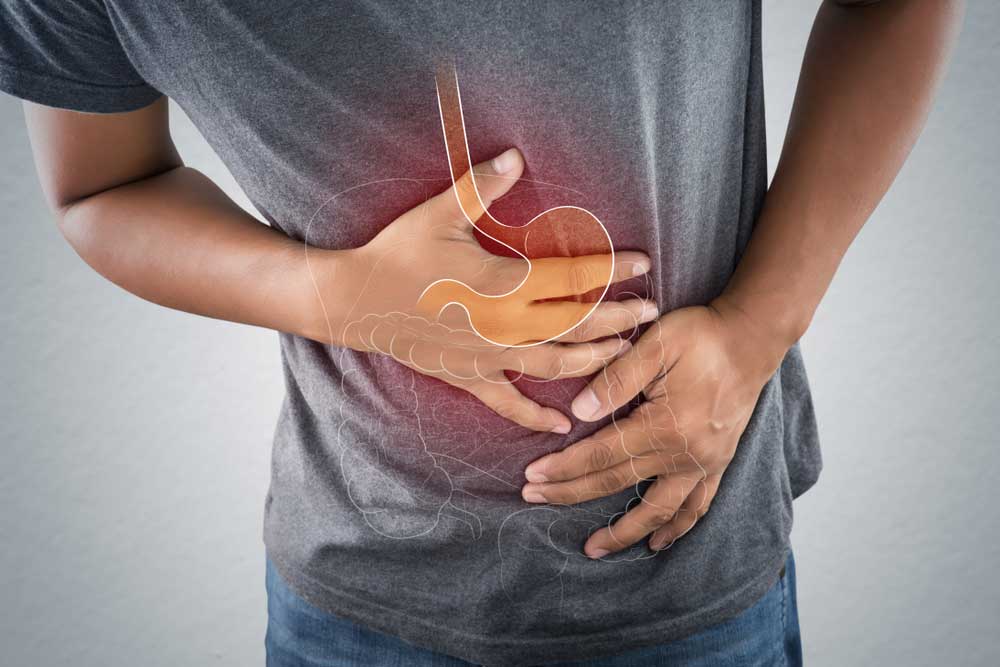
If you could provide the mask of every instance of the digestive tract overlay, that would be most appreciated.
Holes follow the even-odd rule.
[[[447,443],[457,437],[448,423],[435,429],[434,419],[445,411],[426,392],[426,382],[419,375],[442,378],[471,379],[449,367],[443,353],[434,365],[413,357],[413,348],[399,349],[374,332],[397,331],[408,328],[447,328],[458,345],[473,349],[515,348],[542,345],[562,336],[585,321],[610,289],[613,260],[606,267],[608,279],[598,298],[581,309],[582,316],[547,339],[527,342],[491,339],[478,331],[479,310],[516,294],[528,286],[532,259],[548,257],[555,243],[582,238],[592,253],[594,247],[614,258],[613,244],[606,228],[590,211],[572,206],[551,207],[520,226],[507,226],[489,214],[473,175],[455,66],[443,66],[436,71],[438,103],[453,189],[467,223],[523,260],[529,267],[522,282],[503,294],[484,294],[446,275],[424,287],[411,312],[359,313],[344,325],[345,332],[355,329],[351,347],[331,347],[340,375],[342,395],[350,395],[353,377],[366,371],[355,362],[358,352],[385,356],[410,369],[408,383],[393,377],[396,403],[409,403],[403,411],[413,427],[407,435],[420,441],[419,451],[394,452],[392,441],[372,442],[368,430],[355,427],[356,417],[343,401],[334,417],[340,470],[351,502],[374,532],[391,539],[417,539],[431,534],[446,522],[462,526],[469,540],[484,538],[484,521],[471,506],[484,499],[468,488],[470,480],[489,478],[490,483],[519,492],[523,480],[499,474],[495,467],[457,455]],[[553,550],[562,558],[545,559],[553,585],[560,598],[564,589],[563,574],[571,559],[591,560],[582,553],[582,542],[559,538],[608,527],[613,531],[615,521],[639,503],[652,503],[642,495],[650,479],[638,474],[633,494],[620,509],[604,510],[578,505],[524,503],[499,522],[492,516],[500,565],[500,580],[509,597],[516,599],[506,587],[505,562],[515,552]],[[662,379],[665,374],[661,356],[637,363],[635,372],[649,375],[649,364],[659,364],[655,379],[629,407],[652,401],[667,409],[668,423],[653,423],[646,411],[640,421],[649,441],[657,443],[653,452],[629,453],[625,431],[614,418],[608,427],[616,431],[617,447],[626,452],[633,467],[655,455],[668,475],[684,476],[691,492],[670,501],[677,515],[701,512],[702,505],[690,501],[705,489],[706,471],[689,451],[688,442],[670,406]],[[358,189],[391,182],[423,187],[441,180],[400,177],[358,184],[331,195],[312,215],[306,227],[304,245],[307,265],[310,260],[310,229],[341,198]],[[456,435],[476,440],[479,451],[525,431],[511,422],[508,427],[487,434],[477,430]],[[655,557],[659,553],[640,544],[600,559],[605,563],[624,564]],[[437,317],[446,308],[462,308],[468,318],[466,327],[444,326]],[[569,187],[536,180],[519,179],[527,187],[576,193]],[[476,378],[489,382],[547,382],[521,371],[512,379]],[[654,341],[665,352],[658,321],[653,321],[642,337]],[[421,474],[398,475],[389,463],[402,458]],[[313,268],[308,266],[324,313],[327,309]],[[457,187],[461,176],[469,174],[472,187]],[[693,526],[693,521],[662,550],[668,549]],[[629,337],[630,331],[614,334],[621,340]],[[376,268],[366,280],[378,281]],[[599,360],[610,364],[614,354]],[[327,317],[332,341],[334,326]],[[373,432],[388,433],[389,429],[376,428]]]
[[[468,316],[472,330],[491,343],[510,346],[539,345],[569,333],[591,315],[610,287],[614,261],[614,248],[609,234],[599,219],[587,210],[574,206],[560,206],[543,211],[521,226],[504,225],[490,214],[480,194],[469,151],[457,74],[454,67],[440,66],[436,78],[437,97],[444,139],[448,154],[453,191],[466,220],[488,238],[510,250],[527,263],[527,270],[522,281],[506,293],[494,295],[482,294],[461,281],[445,278],[435,281],[425,288],[417,305],[430,316],[451,305],[461,306]],[[598,270],[604,278],[602,291],[589,308],[583,308],[564,330],[555,332],[546,339],[527,343],[501,336],[496,340],[484,335],[476,322],[503,301],[527,291],[526,298],[550,296],[541,284],[532,291],[532,276],[535,271],[530,257],[547,257],[569,242],[606,256]],[[471,187],[463,186],[463,175],[469,175]]]

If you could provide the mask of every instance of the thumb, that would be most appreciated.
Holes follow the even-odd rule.
[[[501,416],[531,430],[564,434],[570,432],[571,424],[567,417],[553,408],[543,406],[524,395],[501,373],[496,379],[484,378],[465,388],[488,407]]]
[[[482,217],[486,210],[495,200],[508,192],[518,180],[523,172],[524,164],[523,159],[518,149],[510,148],[492,159],[475,165],[470,172],[465,173],[454,182],[453,187],[435,197],[435,207],[441,215],[452,219],[464,217],[473,222]]]
[[[505,194],[512,188],[523,173],[524,163],[522,155],[517,148],[510,148],[488,161],[473,167],[476,185],[483,203],[488,207],[497,199]]]

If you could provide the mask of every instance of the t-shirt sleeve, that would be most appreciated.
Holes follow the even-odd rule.
[[[0,90],[23,99],[50,106],[80,111],[105,113],[131,111],[146,106],[162,95],[147,83],[131,64],[116,34],[104,3],[100,0],[0,0]]]

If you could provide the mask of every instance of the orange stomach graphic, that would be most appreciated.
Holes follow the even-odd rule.
[[[454,66],[441,66],[436,73],[437,94],[443,132],[455,194],[462,212],[471,225],[483,235],[526,263],[526,274],[519,284],[503,294],[482,294],[461,281],[445,278],[432,282],[419,297],[418,310],[435,317],[445,308],[456,306],[464,309],[475,332],[484,339],[497,345],[521,347],[540,344],[561,337],[578,326],[591,314],[610,286],[614,267],[614,248],[606,228],[597,217],[585,209],[573,206],[558,206],[539,213],[523,226],[509,226],[494,218],[483,203],[472,168],[457,76]],[[529,327],[517,327],[517,318],[536,317],[527,306],[538,301],[573,297],[583,290],[597,295],[590,309],[566,308],[563,318],[550,309],[543,329],[551,334],[544,340],[524,341],[517,332],[526,329],[539,330],[538,322]],[[578,256],[581,272],[590,286],[581,291],[557,278],[554,268],[544,258]],[[512,325],[501,334],[489,333],[483,323],[496,320],[498,312]],[[594,284],[603,286],[592,290]]]

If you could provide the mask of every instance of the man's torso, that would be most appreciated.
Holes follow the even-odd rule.
[[[434,87],[435,65],[444,58],[456,64],[472,160],[477,163],[512,145],[523,151],[527,166],[523,181],[491,210],[506,224],[521,224],[550,206],[570,204],[590,209],[605,223],[616,249],[644,250],[654,261],[649,276],[616,290],[655,297],[662,311],[708,301],[723,289],[749,237],[766,185],[759,37],[760,8],[756,2],[696,3],[178,2],[147,6],[109,1],[111,20],[133,65],[149,83],[176,101],[195,122],[268,222],[307,245],[342,248],[361,246],[396,216],[451,184]],[[518,497],[524,465],[545,452],[563,448],[607,423],[576,424],[570,436],[529,432],[501,419],[469,395],[411,371],[387,356],[356,353],[281,335],[288,392],[277,432],[264,532],[269,554],[290,583],[314,603],[368,625],[471,660],[502,662],[581,657],[613,647],[670,640],[729,617],[747,607],[770,586],[786,555],[792,497],[809,486],[820,468],[808,392],[797,348],[765,391],[711,511],[694,530],[666,552],[654,555],[640,545],[606,561],[589,561],[580,550],[585,537],[637,500],[639,489],[573,507],[528,507]],[[517,385],[528,395],[565,412],[583,380],[540,383],[521,379]]]

